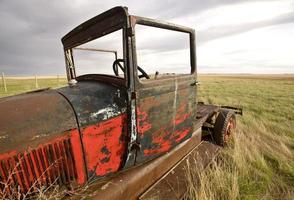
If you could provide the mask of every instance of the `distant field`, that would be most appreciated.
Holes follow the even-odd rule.
[[[244,117],[238,117],[238,132],[235,138],[235,142],[223,151],[217,162],[214,162],[211,168],[199,174],[200,178],[201,187],[196,187],[193,182],[189,183],[190,188],[186,198],[191,199],[245,199],[293,199],[294,195],[294,76],[290,75],[281,75],[277,76],[265,75],[228,75],[224,76],[216,75],[206,75],[198,77],[201,83],[198,89],[199,100],[207,103],[238,106],[243,107],[244,113]],[[0,87],[0,97],[16,94],[26,91],[36,89],[34,79],[7,79],[8,93],[4,93],[1,82]],[[46,87],[59,87],[66,84],[66,79],[49,78],[38,80],[39,88]],[[197,168],[188,175],[195,176],[197,172]]]
[[[0,97],[9,96],[21,93],[48,87],[55,88],[60,87],[66,85],[67,81],[66,78],[62,77],[59,78],[55,77],[54,78],[50,77],[39,77],[37,80],[37,88],[36,86],[34,77],[8,77],[7,79],[6,77],[7,92],[5,92],[1,78],[0,79]]]

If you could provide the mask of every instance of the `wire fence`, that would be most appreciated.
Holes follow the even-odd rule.
[[[67,81],[66,76],[62,75],[50,76],[36,76],[38,75],[22,77],[20,76],[7,76],[3,73],[1,73],[0,93],[0,97],[12,95],[21,93],[34,90],[51,87],[52,88],[57,88],[66,85]]]

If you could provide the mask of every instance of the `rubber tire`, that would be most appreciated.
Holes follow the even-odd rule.
[[[236,117],[234,112],[226,109],[224,109],[220,111],[216,119],[213,132],[213,137],[216,144],[220,146],[226,146],[228,141],[225,141],[225,133],[229,122],[232,117],[234,124],[234,129],[236,128]],[[233,130],[233,134],[234,132],[235,130]]]

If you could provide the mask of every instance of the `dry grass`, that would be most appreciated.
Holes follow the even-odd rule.
[[[211,167],[204,171],[200,172],[196,169],[188,171],[188,180],[190,188],[186,198],[191,199],[211,200],[220,199],[228,200],[239,199],[294,199],[294,140],[294,77],[287,77],[287,79],[264,77],[210,77],[199,77],[203,84],[200,88],[201,100],[212,103],[231,105],[242,105],[244,109],[244,116],[238,118],[238,129],[234,141],[228,148],[224,149],[219,157],[212,163]],[[195,177],[199,177],[199,184],[195,181]]]
[[[58,179],[56,179],[53,183],[48,186],[41,186],[37,183],[41,180],[38,180],[31,186],[27,192],[23,193],[19,187],[15,188],[11,182],[9,181],[5,183],[0,183],[0,184],[4,185],[4,189],[3,193],[0,193],[0,199],[3,200],[10,200],[14,199],[21,200],[33,199],[44,200],[57,200],[64,199],[68,197],[77,196],[83,196],[85,197],[86,192],[84,192],[88,190],[90,184],[93,184],[90,182],[86,184],[81,187],[74,187],[70,185],[66,187],[64,186],[60,186],[58,183]],[[11,178],[16,172],[10,174],[10,176],[9,180],[11,180]],[[85,198],[80,198],[83,199]]]
[[[19,174],[20,172],[18,168],[21,163],[23,158],[21,158],[9,174],[8,179],[4,182],[0,182],[1,190],[0,195],[0,199],[2,200],[19,199],[39,199],[43,200],[48,199],[61,199],[67,195],[71,193],[70,187],[64,188],[60,187],[58,183],[58,179],[56,179],[47,187],[41,185],[43,178],[44,180],[45,173],[47,173],[54,164],[53,164],[46,169],[40,176],[31,186],[27,191],[23,192],[19,186],[16,187],[14,183],[15,178],[16,174]],[[60,161],[61,160],[57,160],[56,163]]]

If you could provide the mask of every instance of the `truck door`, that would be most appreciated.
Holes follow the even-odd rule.
[[[137,128],[137,142],[140,147],[137,151],[136,160],[136,164],[152,159],[170,150],[182,142],[190,138],[194,130],[193,126],[196,120],[196,86],[195,60],[194,31],[186,28],[173,26],[143,19],[138,19],[137,24],[148,25],[142,30],[137,30],[144,26],[136,25],[136,58],[135,63],[143,69],[149,74],[150,79],[141,78],[139,70],[135,75],[136,79],[136,106]],[[166,33],[158,33],[157,30],[162,27],[170,30],[159,29],[168,32],[172,32],[172,34]],[[180,50],[176,49],[177,45],[171,45],[173,42],[179,45]],[[140,37],[140,33],[143,33],[149,37]],[[181,32],[171,31],[171,30],[176,30]],[[172,41],[167,40],[172,38]]]
[[[138,90],[137,107],[137,118],[138,136],[140,147],[141,147],[137,154],[136,162],[139,163],[156,157],[170,150],[177,145],[190,137],[193,132],[193,122],[195,121],[196,99],[196,91],[193,85],[195,81],[190,77],[175,77],[168,80],[159,81],[160,80],[140,85],[140,89]]]

